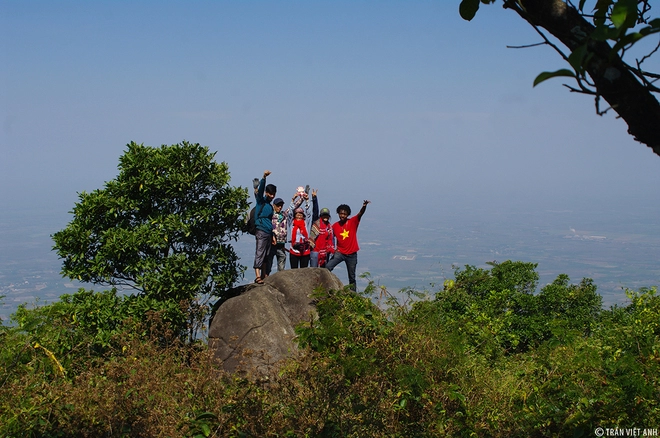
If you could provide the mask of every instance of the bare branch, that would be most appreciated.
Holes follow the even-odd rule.
[[[536,25],[532,23],[530,23],[536,32],[542,37],[546,44],[550,46],[552,48],[567,62],[568,62],[568,55],[564,54],[564,52],[556,45],[550,41],[542,30]]]
[[[521,49],[535,47],[544,45],[548,44],[545,42],[542,42],[538,43],[530,44],[526,45],[516,46],[507,45],[506,48],[517,49]]]
[[[655,73],[647,72],[644,71],[639,68],[639,63],[637,70],[631,67],[630,70],[636,77],[638,77],[645,87],[651,92],[660,93],[660,89],[653,84],[660,79],[660,75]],[[653,78],[650,81],[649,78]]]
[[[595,101],[596,113],[600,116],[602,116],[606,114],[609,110],[613,109],[611,106],[606,109],[602,111],[601,112],[600,106],[601,96],[599,95],[597,95],[595,99]],[[617,117],[618,118],[619,118],[618,114]]]
[[[647,59],[651,57],[655,52],[657,52],[660,47],[660,41],[659,41],[655,48],[649,53],[643,57],[642,58],[641,60],[637,61],[638,69],[642,63]]]
[[[567,84],[561,84],[565,87],[571,91],[571,92],[583,94],[597,96],[597,93],[584,87],[578,88],[573,87]]]

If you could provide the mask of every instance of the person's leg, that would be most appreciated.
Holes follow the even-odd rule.
[[[310,254],[310,266],[313,267],[318,267],[319,265],[319,253],[315,251],[312,251]]]
[[[305,268],[309,266],[310,259],[310,255],[300,256],[300,266],[301,268]]]
[[[277,247],[277,258],[278,268],[277,266],[278,271],[281,271],[285,270],[286,260],[286,252],[285,248],[283,244],[279,244]]]
[[[267,277],[271,274],[272,270],[272,266],[273,260],[275,253],[275,246],[271,245],[268,250],[265,258],[262,270],[262,277],[265,278]]]
[[[319,253],[318,264],[319,267],[325,267],[327,263],[329,254],[324,252],[325,253]]]
[[[290,253],[290,263],[291,269],[298,269],[299,257],[294,255]]]
[[[255,280],[260,280],[262,276],[262,271],[263,267],[266,257],[267,252],[270,248],[271,244],[271,235],[261,230],[257,230],[255,236],[256,244],[255,255],[255,259],[253,267],[255,270]]]
[[[255,278],[259,278],[260,276],[260,271],[261,265],[257,263],[259,262],[258,258],[259,250],[259,240],[255,233],[255,254],[254,259],[253,268],[255,272]]]
[[[356,276],[357,256],[357,252],[352,254],[344,256],[346,264],[348,275],[349,284],[352,290],[356,291]]]
[[[331,271],[340,263],[344,260],[343,256],[344,255],[339,252],[335,252],[335,253],[332,259],[328,261],[325,267],[330,271]]]

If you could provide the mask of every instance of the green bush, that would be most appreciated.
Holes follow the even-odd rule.
[[[570,285],[567,275],[561,275],[552,283],[542,288],[539,294],[534,294],[538,276],[534,270],[537,264],[507,261],[499,264],[493,263],[490,271],[469,266],[455,269],[456,282],[437,293],[433,304],[425,304],[424,315],[435,313],[428,306],[434,307],[438,324],[448,325],[466,336],[472,347],[493,358],[501,354],[511,354],[529,351],[550,340],[562,341],[571,336],[585,336],[589,334],[601,310],[602,300],[590,279],[583,279],[579,285]]]
[[[3,362],[14,364],[8,370],[22,364],[41,362],[44,369],[54,373],[65,371],[74,373],[86,367],[85,361],[102,357],[112,347],[120,347],[126,336],[143,337],[155,331],[164,343],[175,339],[185,339],[188,329],[186,308],[172,301],[163,301],[140,295],[118,296],[116,290],[97,292],[81,289],[72,295],[62,295],[56,303],[29,309],[22,304],[11,317],[12,326],[5,328],[5,338],[14,340],[2,350]],[[35,362],[35,357],[41,357],[40,361]]]

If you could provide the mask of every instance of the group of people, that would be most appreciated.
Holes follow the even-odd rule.
[[[339,220],[331,225],[331,212],[327,207],[319,210],[317,190],[311,190],[311,215],[309,186],[305,188],[299,187],[293,196],[287,209],[283,210],[285,202],[282,198],[276,198],[278,188],[272,184],[266,184],[266,179],[272,172],[265,170],[262,179],[254,181],[256,202],[255,213],[256,237],[256,247],[254,265],[256,283],[262,284],[265,278],[271,273],[273,261],[277,259],[277,271],[284,270],[288,253],[291,268],[324,267],[331,271],[341,262],[345,262],[347,268],[350,287],[356,289],[356,273],[358,245],[357,230],[361,219],[370,201],[365,200],[358,214],[351,217],[351,208],[345,204],[338,206],[336,210]]]

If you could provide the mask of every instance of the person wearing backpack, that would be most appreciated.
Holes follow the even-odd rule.
[[[255,271],[255,283],[263,284],[263,281],[270,273],[272,262],[272,245],[273,231],[272,218],[274,211],[271,202],[276,195],[277,189],[275,185],[271,184],[266,185],[266,179],[271,173],[268,169],[263,173],[263,177],[260,181],[255,194],[256,204],[254,216],[256,248],[255,253],[255,258],[253,267]]]

